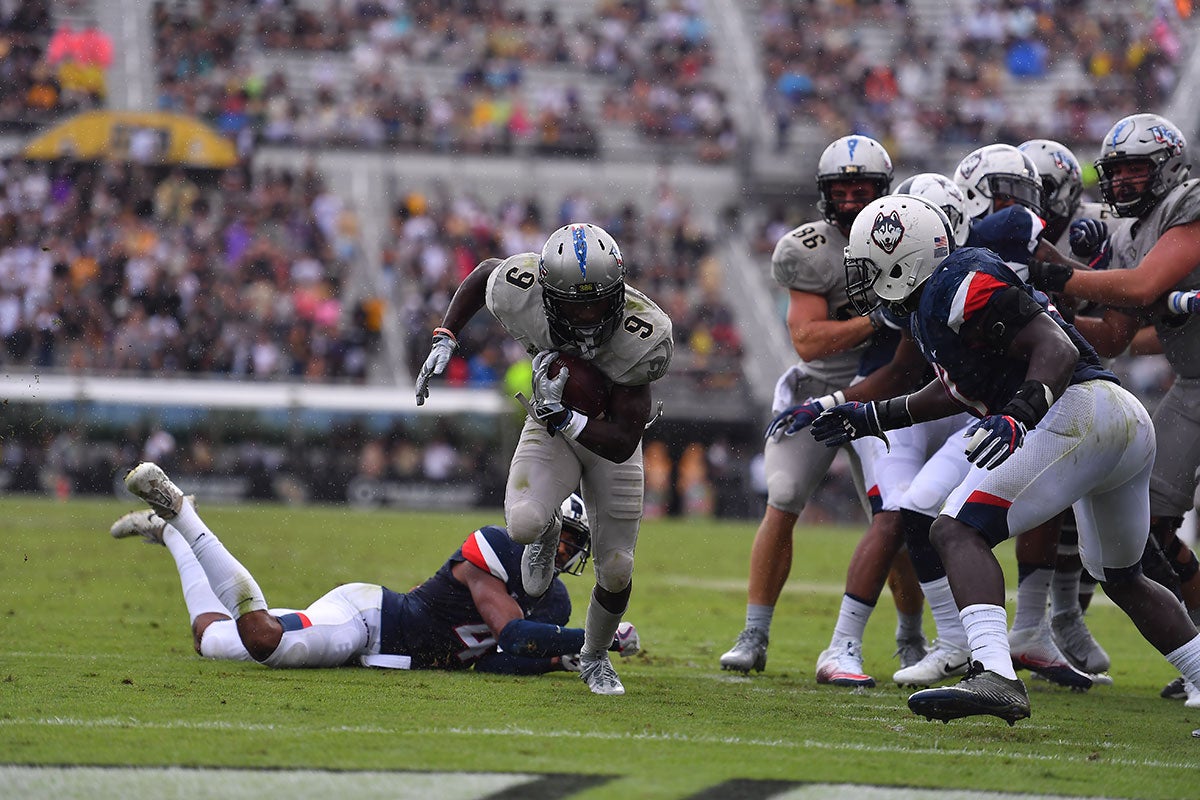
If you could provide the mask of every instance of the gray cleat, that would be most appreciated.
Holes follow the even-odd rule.
[[[1085,673],[1094,674],[1107,672],[1111,664],[1110,658],[1104,649],[1098,644],[1085,623],[1082,610],[1062,613],[1052,616],[1050,626],[1053,640],[1074,667]]]
[[[594,657],[586,655],[581,655],[579,661],[581,678],[588,686],[592,693],[600,695],[623,695],[625,690],[606,653]]]
[[[909,697],[908,706],[913,713],[925,717],[930,720],[937,719],[944,722],[968,716],[989,715],[998,717],[1013,725],[1016,721],[1030,717],[1030,707],[1026,689],[1021,679],[1008,679],[994,672],[984,669],[980,662],[974,661],[964,679],[954,686],[927,689],[916,692]]]
[[[181,509],[184,498],[183,492],[171,482],[162,469],[152,462],[143,462],[128,472],[124,480],[125,486],[130,492],[144,501],[164,520],[170,521],[176,517]]]
[[[556,509],[554,517],[537,539],[524,547],[521,562],[521,574],[523,587],[526,593],[532,597],[541,597],[549,588],[555,575],[555,563],[558,552],[562,526],[562,509]]]
[[[755,627],[749,627],[740,632],[734,646],[720,657],[720,664],[723,670],[733,670],[748,674],[752,668],[760,672],[764,670],[767,658],[768,634],[763,629]]]

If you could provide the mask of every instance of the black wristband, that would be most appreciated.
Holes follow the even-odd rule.
[[[907,407],[908,395],[901,396],[882,401],[876,401],[874,404],[879,425],[882,430],[891,430],[908,427],[914,423]]]
[[[1069,265],[1034,260],[1029,264],[1029,283],[1041,290],[1048,293],[1062,293],[1073,274],[1074,268]]]
[[[1014,418],[1032,429],[1045,416],[1055,399],[1050,389],[1039,381],[1027,380],[1020,385],[1011,400],[1001,409],[1000,413]]]

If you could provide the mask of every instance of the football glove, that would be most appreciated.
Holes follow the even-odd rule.
[[[432,376],[442,374],[445,370],[451,357],[458,346],[457,340],[449,330],[444,328],[436,328],[434,333],[430,352],[419,371],[416,383],[416,402],[419,407],[429,395],[429,381]]]
[[[1194,290],[1189,291],[1174,291],[1167,294],[1167,305],[1172,314],[1193,314],[1200,313],[1200,291]]]
[[[621,658],[628,658],[640,652],[640,639],[636,628],[631,622],[621,621],[618,626],[613,642],[608,648],[610,652],[616,652]]]
[[[1048,293],[1062,293],[1066,284],[1073,275],[1074,268],[1068,265],[1035,260],[1029,264],[1029,275],[1028,282],[1036,288]]]
[[[1002,413],[986,417],[976,422],[964,433],[964,437],[970,437],[965,450],[969,462],[989,471],[1002,463],[1023,443],[1027,430],[1026,424],[1013,417]]]
[[[581,671],[580,654],[573,654],[567,655],[565,654],[560,657],[560,665],[564,671],[573,672],[577,673]]]
[[[785,410],[775,417],[767,427],[764,435],[765,439],[778,441],[782,436],[792,436],[810,425],[822,413],[844,401],[844,395],[840,391],[820,398],[810,399],[803,403],[792,407]]]
[[[873,401],[867,403],[849,402],[835,406],[819,415],[812,423],[811,432],[815,439],[829,447],[839,446],[868,435],[880,437],[888,445],[888,440],[880,423],[877,404]]]
[[[1098,254],[1108,235],[1107,225],[1102,221],[1090,218],[1083,218],[1074,221],[1069,225],[1068,240],[1072,254],[1079,258],[1090,259]]]
[[[528,408],[532,417],[539,422],[548,424],[548,418],[566,409],[562,402],[562,398],[569,375],[569,370],[563,366],[553,379],[548,376],[549,367],[558,355],[557,351],[543,351],[533,358],[532,400]]]

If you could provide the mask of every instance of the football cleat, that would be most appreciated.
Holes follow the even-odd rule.
[[[860,641],[847,639],[836,643],[821,653],[817,663],[816,672],[817,683],[837,686],[869,688],[875,686],[875,680],[863,672],[862,655],[862,645]]]
[[[1054,615],[1050,623],[1052,639],[1066,658],[1080,671],[1091,674],[1107,672],[1111,664],[1109,656],[1093,637],[1084,620],[1082,610],[1077,610]]]
[[[1183,676],[1179,676],[1165,686],[1160,693],[1160,697],[1165,699],[1182,700],[1187,699],[1188,693],[1185,684],[1186,682]]]
[[[1185,703],[1185,707],[1190,708],[1200,708],[1200,689],[1189,680],[1184,679],[1183,688],[1186,696]]]
[[[555,575],[555,563],[559,547],[559,542],[562,526],[562,509],[556,509],[554,516],[542,533],[531,543],[526,545],[522,554],[521,567],[522,584],[526,593],[532,597],[541,597],[549,588]]]
[[[618,626],[613,642],[609,649],[610,652],[615,652],[622,658],[629,658],[640,652],[640,638],[636,628],[631,622],[621,621]]]
[[[1043,623],[1037,627],[1018,630],[1010,630],[1008,634],[1012,662],[1015,669],[1026,669],[1037,673],[1056,684],[1079,690],[1089,690],[1096,682],[1093,677],[1078,670],[1070,663],[1054,643],[1050,635],[1048,626]]]
[[[153,510],[145,509],[127,513],[114,522],[110,529],[110,535],[117,539],[139,536],[148,544],[163,545],[163,533],[166,523]]]
[[[173,520],[180,511],[184,498],[183,492],[171,482],[162,469],[152,462],[142,462],[127,473],[124,482],[127,489],[148,504],[164,520]]]
[[[923,634],[906,637],[900,637],[896,638],[897,649],[894,655],[899,658],[902,669],[916,665],[926,656],[929,650],[928,643]]]
[[[603,695],[623,695],[625,690],[606,653],[593,657],[581,654],[579,662],[581,679],[587,684],[592,693]]]
[[[911,695],[907,701],[911,711],[930,720],[937,719],[944,722],[968,716],[989,715],[998,717],[1013,725],[1016,721],[1030,717],[1030,707],[1026,689],[1021,679],[1008,679],[994,672],[984,669],[980,662],[976,661],[971,664],[965,677],[956,685],[922,690]]]
[[[769,638],[767,632],[760,628],[750,627],[740,632],[734,646],[720,657],[720,664],[723,670],[731,670],[738,671],[748,674],[753,669],[760,672],[765,669]]]
[[[932,649],[917,664],[901,669],[894,673],[893,679],[898,686],[920,686],[927,687],[964,674],[967,670],[971,660],[970,650],[935,639]]]

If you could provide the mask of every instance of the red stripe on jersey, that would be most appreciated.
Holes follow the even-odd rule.
[[[968,504],[973,503],[998,507],[1006,509],[1011,507],[1013,501],[981,491],[977,490],[971,493],[966,502]]]
[[[872,485],[868,491],[868,497],[881,497],[881,492],[877,484],[876,485]]]
[[[477,537],[481,535],[479,531],[475,531],[468,538],[462,546],[461,550],[464,557],[468,562],[481,569],[487,572],[491,571],[486,558],[479,545]]]
[[[1009,285],[992,276],[981,272],[973,272],[971,276],[962,316],[963,321],[969,320],[975,312],[984,308],[994,292]]]
[[[302,628],[307,628],[312,626],[311,620],[304,613],[300,612],[296,612],[295,616],[299,618],[302,623]]]

